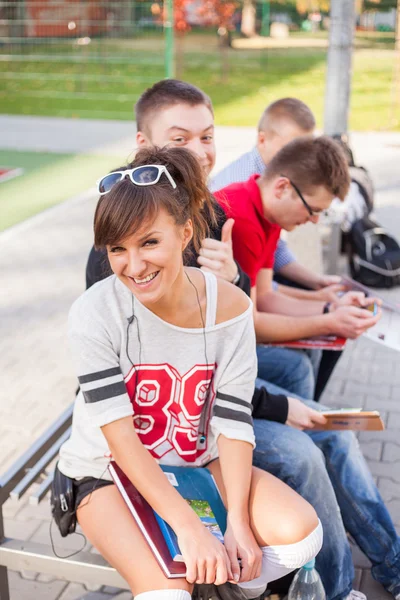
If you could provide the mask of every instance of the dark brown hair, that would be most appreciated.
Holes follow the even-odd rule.
[[[301,190],[306,192],[317,186],[323,186],[336,197],[343,201],[348,192],[350,181],[348,166],[344,152],[337,142],[327,136],[322,136],[312,139],[307,137],[299,138],[287,144],[275,155],[267,166],[262,177],[267,181],[281,175],[288,177]]]
[[[195,155],[185,148],[159,148],[153,147],[140,149],[132,163],[118,170],[124,170],[146,165],[165,165],[178,187],[173,188],[164,173],[157,184],[146,186],[136,186],[128,177],[115,184],[108,193],[100,197],[96,208],[94,220],[95,247],[100,248],[118,243],[152,222],[156,217],[160,208],[164,208],[174,219],[177,225],[184,225],[190,218],[193,223],[193,247],[198,253],[203,238],[208,236],[209,226],[215,225],[216,219],[213,204],[213,198],[206,185],[202,169]]]
[[[316,125],[314,115],[308,106],[303,102],[295,98],[282,98],[270,104],[264,111],[259,122],[258,130],[266,132],[271,131],[276,131],[282,122],[290,122],[296,125],[305,132],[312,132]]]
[[[137,130],[149,134],[149,124],[154,113],[177,104],[186,104],[190,106],[195,106],[203,104],[208,108],[213,116],[213,109],[211,99],[202,90],[191,84],[183,81],[172,79],[167,79],[158,82],[144,92],[140,97],[135,106],[135,111],[137,126]]]

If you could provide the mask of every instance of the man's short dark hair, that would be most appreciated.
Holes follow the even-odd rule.
[[[298,99],[289,97],[280,99],[267,106],[262,115],[259,123],[258,130],[266,132],[271,131],[276,132],[282,122],[290,122],[296,125],[305,132],[312,132],[316,125],[314,115],[310,109],[305,103]]]
[[[298,138],[287,144],[272,158],[266,168],[262,178],[269,181],[281,175],[288,177],[301,190],[306,192],[314,187],[323,186],[334,196],[342,200],[346,197],[350,183],[350,179],[347,160],[343,151],[337,142],[325,135],[312,139],[304,137]]]
[[[150,121],[153,114],[158,111],[172,106],[178,104],[186,104],[190,106],[194,106],[204,104],[210,111],[213,115],[213,109],[211,99],[202,90],[191,84],[183,81],[172,79],[167,79],[158,82],[144,92],[140,97],[135,106],[135,110],[137,126],[137,130],[148,134]]]

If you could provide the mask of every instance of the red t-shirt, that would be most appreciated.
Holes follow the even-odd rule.
[[[272,223],[263,216],[263,211],[260,191],[256,181],[260,175],[253,175],[245,182],[232,184],[214,193],[215,197],[228,216],[235,219],[232,235],[234,257],[250,278],[251,286],[255,286],[257,276],[260,270],[265,268],[272,269],[274,264],[274,257],[281,230],[280,226]]]

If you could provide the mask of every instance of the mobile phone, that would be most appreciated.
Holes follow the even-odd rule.
[[[377,313],[378,309],[377,302],[376,304],[375,302],[371,304],[366,306],[366,310],[370,311],[373,315],[374,317]]]

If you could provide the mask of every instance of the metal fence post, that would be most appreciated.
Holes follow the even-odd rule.
[[[261,31],[261,36],[267,36],[267,38],[270,34],[270,0],[263,0],[262,7]]]
[[[165,0],[165,19],[164,23],[165,37],[165,78],[174,78],[175,74],[174,40],[174,11],[173,0]]]

